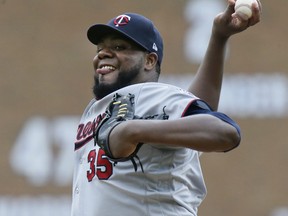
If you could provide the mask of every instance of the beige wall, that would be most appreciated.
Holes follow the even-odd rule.
[[[163,74],[194,73],[198,66],[188,62],[183,53],[183,36],[188,25],[184,19],[183,13],[186,1],[160,0],[131,1],[127,0],[117,1],[108,0],[104,1],[92,0],[83,1],[69,0],[58,1],[54,0],[34,0],[19,1],[5,0],[0,2],[0,31],[1,35],[0,44],[0,95],[1,99],[0,114],[1,118],[0,129],[1,154],[0,159],[1,174],[0,181],[0,196],[9,195],[14,196],[47,194],[54,196],[65,194],[70,196],[71,185],[57,186],[52,182],[36,187],[29,183],[26,178],[12,171],[10,163],[10,154],[17,137],[28,119],[35,116],[42,116],[48,119],[52,119],[61,116],[80,115],[91,97],[92,71],[91,61],[95,52],[94,48],[86,39],[86,29],[95,22],[105,22],[112,17],[126,11],[142,13],[152,19],[162,33],[165,43],[165,58],[162,69]],[[286,165],[288,164],[288,151],[287,116],[279,119],[269,118],[262,119],[252,118],[238,119],[243,131],[243,140],[240,148],[230,153],[225,154],[205,154],[202,159],[204,172],[208,189],[208,195],[201,208],[199,215],[270,216],[270,212],[277,207],[288,206],[288,177]],[[231,74],[243,73],[248,75],[252,73],[261,73],[268,74],[277,72],[286,75],[288,71],[287,51],[287,15],[288,1],[284,0],[273,1],[262,0],[264,8],[262,22],[253,29],[234,37],[229,45],[230,50],[228,61],[226,65],[226,73]]]

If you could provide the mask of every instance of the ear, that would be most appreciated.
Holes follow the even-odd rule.
[[[155,69],[158,59],[158,57],[156,53],[152,52],[151,53],[147,53],[146,56],[145,68],[147,71],[151,71],[154,67]]]

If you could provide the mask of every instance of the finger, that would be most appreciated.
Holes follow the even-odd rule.
[[[249,22],[248,20],[244,20],[235,13],[235,6],[236,0],[227,0],[227,6],[225,11],[220,16],[222,20],[223,21],[227,24],[230,23],[230,30],[237,32],[241,31],[245,29],[249,26]]]
[[[260,1],[258,0],[256,1],[258,2],[253,3],[252,6],[252,16],[249,21],[249,25],[252,26],[258,23],[259,22],[260,22],[262,10],[262,6]]]
[[[224,12],[224,17],[225,15],[228,19],[228,17],[230,18],[232,14],[236,13],[235,12],[234,8],[235,6],[235,0],[229,0],[227,1],[228,3],[226,10]]]
[[[262,10],[262,4],[260,0],[256,0],[258,4],[258,5],[256,3],[256,8],[258,6],[260,12],[261,14]]]
[[[234,6],[236,2],[236,0],[227,0],[229,6],[231,4]]]
[[[238,32],[240,32],[246,29],[250,25],[250,21],[249,20],[245,20],[240,17],[236,14],[231,15],[233,16],[232,22],[233,22],[234,27],[235,31],[237,28]]]

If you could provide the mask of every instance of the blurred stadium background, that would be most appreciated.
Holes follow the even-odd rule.
[[[213,18],[225,7],[226,0],[147,0],[143,1],[89,0],[84,1],[70,0],[24,0],[0,0],[0,23],[1,29],[0,50],[0,93],[1,99],[0,114],[1,118],[0,129],[0,168],[0,216],[24,216],[28,215],[47,216],[68,216],[70,211],[73,164],[73,142],[79,118],[91,97],[93,71],[91,62],[96,48],[86,40],[86,31],[89,26],[97,22],[105,22],[109,19],[124,12],[135,12],[140,13],[152,19],[162,34],[165,42],[164,58],[161,81],[174,84],[186,88],[197,69],[205,51]],[[226,154],[204,154],[201,160],[208,190],[208,195],[199,209],[199,216],[221,216],[225,215],[242,216],[288,216],[288,174],[287,170],[288,160],[288,108],[288,85],[287,37],[288,33],[287,16],[288,0],[262,0],[263,8],[262,22],[244,33],[235,36],[229,43],[224,82],[220,104],[220,110],[232,115],[242,127],[243,139],[240,148]]]

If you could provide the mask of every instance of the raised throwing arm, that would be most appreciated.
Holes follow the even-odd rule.
[[[213,109],[213,110],[217,110],[220,96],[223,76],[225,58],[226,52],[226,48],[229,38],[233,35],[239,33],[256,24],[260,21],[261,7],[261,3],[257,0],[259,2],[253,4],[253,10],[252,17],[248,20],[242,20],[236,15],[234,10],[235,0],[228,0],[228,5],[225,11],[217,15],[214,20],[212,31],[206,54],[188,90],[194,94],[207,102]]]

